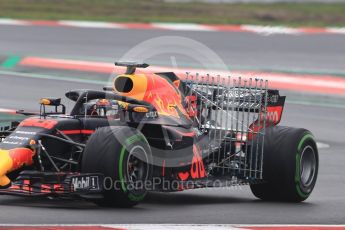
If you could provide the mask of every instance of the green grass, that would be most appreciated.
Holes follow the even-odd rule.
[[[253,24],[276,25],[303,26],[345,26],[345,4],[299,3],[245,4],[226,4],[188,3],[166,3],[161,0],[0,0],[0,17],[6,18],[54,20],[62,19],[71,20],[87,20],[121,22],[188,22],[218,24]]]

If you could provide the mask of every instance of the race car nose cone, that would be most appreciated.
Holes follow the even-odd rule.
[[[9,184],[10,182],[9,178],[6,175],[11,169],[13,165],[13,161],[10,156],[10,152],[7,150],[0,150],[0,186],[5,186]]]
[[[25,165],[31,165],[32,163],[32,158],[34,154],[34,153],[31,149],[25,148],[14,148],[16,149],[6,150],[0,150],[0,186],[6,186],[11,182],[9,178],[6,175],[6,174],[15,170]]]

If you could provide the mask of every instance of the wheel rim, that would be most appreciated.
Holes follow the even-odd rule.
[[[127,161],[127,177],[129,181],[129,183],[136,184],[139,182],[143,182],[147,179],[148,175],[148,169],[147,165],[148,159],[145,149],[141,146],[136,146],[131,149]]]
[[[307,145],[303,150],[301,154],[300,165],[300,170],[301,174],[300,176],[303,187],[308,187],[313,183],[315,175],[316,169],[316,161],[315,150],[311,147],[313,146]]]

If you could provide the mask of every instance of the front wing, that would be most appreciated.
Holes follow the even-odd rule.
[[[0,195],[12,195],[33,197],[42,196],[69,197],[79,197],[96,195],[96,196],[101,194],[103,190],[103,181],[104,176],[101,174],[94,174],[86,173],[88,174],[76,173],[54,172],[26,171],[22,171],[15,181],[13,181],[10,187],[4,189],[0,189]]]

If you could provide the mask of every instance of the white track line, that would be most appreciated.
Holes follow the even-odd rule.
[[[102,227],[116,229],[141,230],[159,230],[163,229],[174,230],[225,230],[246,229],[248,230],[258,228],[256,227],[264,228],[273,229],[282,227],[288,229],[316,229],[320,228],[335,229],[345,229],[345,225],[293,225],[270,224],[266,225],[262,224],[246,224],[248,225],[240,224],[233,225],[227,224],[223,225],[207,224],[154,224],[119,224],[121,225],[111,224],[52,224],[0,224],[0,227],[48,227],[52,228],[57,227],[63,229],[63,227],[74,227],[78,228],[87,227]]]
[[[345,28],[327,28],[327,31],[331,33],[344,34],[345,34]]]
[[[128,225],[102,225],[103,227],[118,228],[122,228],[130,230],[163,230],[161,229],[168,230],[231,230],[246,229],[244,228],[235,227],[231,225],[192,225],[172,224],[158,224],[160,225],[152,224],[132,224]]]
[[[214,29],[201,25],[190,23],[152,23],[151,25],[155,28],[170,30],[174,30],[191,31],[215,31]]]
[[[116,29],[121,29],[126,28],[120,24],[109,23],[105,22],[84,21],[76,21],[62,20],[64,21],[59,21],[59,24],[65,26],[79,27],[86,28],[99,28]]]
[[[26,25],[30,25],[30,23],[22,20],[18,20],[3,18],[1,19],[0,20],[0,25],[21,25],[25,26]]]
[[[265,26],[247,25],[242,25],[241,28],[246,31],[254,32],[260,34],[268,36],[268,35],[277,34],[300,34],[301,32],[297,29],[290,28],[286,27],[270,26]]]

